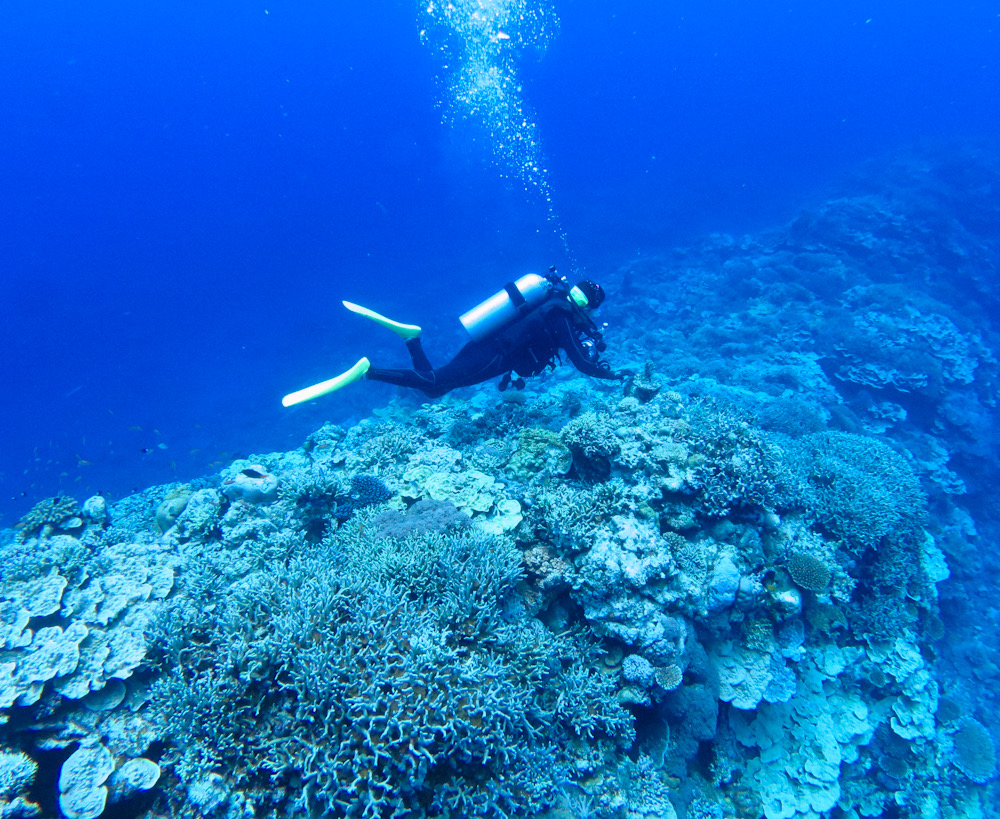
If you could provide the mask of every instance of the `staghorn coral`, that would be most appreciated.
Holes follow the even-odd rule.
[[[925,500],[914,472],[905,459],[886,444],[874,438],[841,432],[824,432],[808,435],[796,442],[798,457],[795,462],[804,482],[805,497],[820,526],[854,550],[860,552],[878,547],[884,538],[891,537],[904,541],[914,541],[925,516]]]
[[[519,553],[503,540],[481,536],[413,536],[400,541],[386,540],[380,560],[368,559],[368,543],[351,529],[327,539],[315,554],[297,559],[278,575],[263,573],[232,594],[207,636],[198,664],[177,667],[154,687],[155,719],[177,743],[166,759],[192,793],[210,770],[231,770],[225,787],[251,796],[256,810],[273,811],[283,804],[329,815],[379,817],[407,811],[411,815],[519,816],[532,807],[555,801],[555,776],[569,776],[568,760],[556,738],[628,735],[629,720],[608,695],[609,681],[585,672],[576,654],[542,629],[506,626],[501,606],[520,577]],[[342,567],[337,575],[321,570],[332,563]],[[599,711],[583,704],[607,702]]]

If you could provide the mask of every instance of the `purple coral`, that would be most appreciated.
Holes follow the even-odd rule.
[[[424,499],[415,503],[405,514],[396,510],[388,510],[378,515],[372,521],[377,528],[375,536],[398,539],[406,536],[448,531],[462,528],[469,525],[471,518],[459,510],[451,501]]]

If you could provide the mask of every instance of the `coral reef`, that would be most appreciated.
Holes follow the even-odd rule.
[[[509,544],[486,535],[411,535],[406,547],[384,539],[379,561],[368,560],[369,541],[351,534],[325,541],[322,548],[272,576],[264,574],[234,594],[202,646],[198,674],[181,665],[153,688],[153,719],[179,746],[174,766],[189,791],[207,769],[232,771],[225,784],[263,810],[278,810],[283,803],[339,815],[380,816],[393,812],[490,816],[522,815],[529,805],[548,802],[570,762],[559,751],[558,741],[567,736],[628,736],[628,716],[610,707],[581,721],[572,702],[607,699],[610,682],[593,675],[568,701],[552,668],[564,662],[582,662],[572,649],[544,632],[525,633],[504,621],[503,604],[520,575],[520,553]],[[337,576],[321,570],[332,563],[345,567]],[[253,724],[254,744],[248,747],[244,736]],[[273,692],[263,681],[282,680]]]
[[[475,388],[422,407],[400,400],[347,429],[325,424],[296,451],[253,455],[202,479],[154,487],[118,501],[49,498],[0,538],[0,807],[3,816],[272,817],[437,817],[838,819],[997,816],[998,630],[995,485],[997,345],[981,315],[965,316],[947,306],[957,281],[997,307],[990,277],[1000,253],[960,219],[933,224],[919,214],[920,169],[903,165],[894,191],[838,196],[777,231],[752,237],[711,236],[692,248],[624,265],[608,282],[622,297],[605,308],[624,365],[640,373],[626,386],[593,383],[563,368],[510,395]]]
[[[19,539],[23,541],[34,535],[45,533],[45,530],[53,530],[59,528],[69,530],[81,528],[83,523],[77,516],[80,509],[76,499],[64,497],[51,497],[37,503],[16,525],[19,530]]]

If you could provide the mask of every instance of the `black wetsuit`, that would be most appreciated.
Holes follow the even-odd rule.
[[[456,388],[478,384],[498,376],[503,376],[502,389],[509,383],[512,371],[522,378],[537,375],[546,367],[557,362],[559,351],[563,350],[577,369],[586,375],[611,380],[621,377],[609,368],[608,364],[599,360],[599,352],[604,347],[599,330],[585,312],[569,302],[562,288],[557,288],[545,301],[487,338],[468,342],[450,362],[436,369],[432,367],[423,351],[418,337],[405,341],[415,369],[393,369],[370,367],[365,378],[420,390],[430,398],[439,397]]]

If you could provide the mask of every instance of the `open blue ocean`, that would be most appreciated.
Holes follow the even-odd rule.
[[[994,2],[734,0],[391,0],[363,3],[12,0],[0,18],[0,817],[544,817],[548,819],[815,819],[997,817],[1000,423],[1000,5]],[[530,336],[523,311],[482,342],[509,364],[437,374],[444,396],[396,386],[385,369],[410,369],[416,331],[431,365],[445,365],[471,338],[458,317],[520,278],[550,272],[558,322]],[[314,400],[282,406],[282,397],[347,372],[365,356],[372,371]],[[607,294],[596,312],[567,289],[585,279]]]

